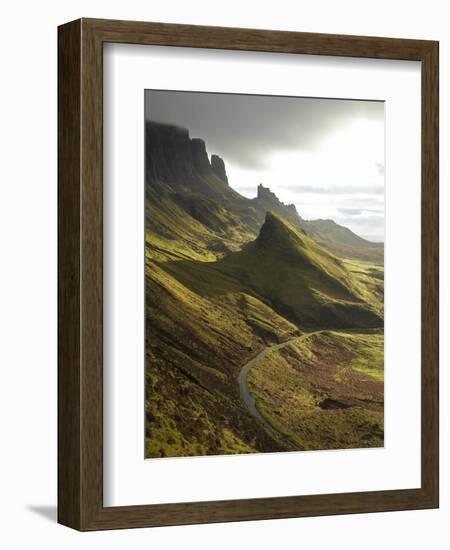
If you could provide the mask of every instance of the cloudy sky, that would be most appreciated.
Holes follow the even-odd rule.
[[[284,203],[294,203],[300,215],[306,219],[330,218],[369,240],[384,241],[384,102],[222,94],[187,92],[147,91],[145,98],[145,114],[147,119],[183,126],[189,130],[190,136],[205,139],[208,154],[215,153],[224,159],[230,185],[242,194],[250,198],[255,196],[258,183],[270,188]]]

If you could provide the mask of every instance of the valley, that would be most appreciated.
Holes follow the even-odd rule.
[[[146,309],[146,458],[383,446],[383,343],[384,291],[383,246],[366,241],[335,222],[302,220],[294,205],[285,205],[261,184],[254,199],[246,199],[231,188],[224,163],[216,154],[209,159],[204,141],[190,138],[188,130],[147,121],[146,130],[146,239],[145,247]]]

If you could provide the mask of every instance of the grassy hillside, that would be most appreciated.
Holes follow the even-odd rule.
[[[380,265],[384,265],[384,244],[371,242],[358,236],[349,229],[338,224],[332,220],[320,220],[302,220],[300,225],[312,239],[328,249],[333,253],[341,257],[375,263]]]
[[[277,314],[261,301],[238,290],[232,292],[229,285],[230,295],[224,300],[221,294],[202,292],[202,281],[197,281],[196,292],[169,274],[168,263],[149,262],[147,269],[146,361],[147,367],[147,429],[146,446],[147,456],[182,456],[283,449],[262,428],[255,424],[239,400],[238,387],[236,381],[241,367],[256,350],[283,337],[288,338],[299,333],[297,327]]]
[[[265,385],[271,380],[264,369],[273,369],[274,377],[283,381],[287,375],[292,382],[287,385],[297,401],[302,402],[305,390],[299,382],[305,358],[313,356],[308,384],[313,385],[313,367],[317,365],[322,387],[330,387],[330,399],[340,400],[345,387],[359,404],[341,410],[341,429],[353,429],[357,418],[370,424],[372,432],[376,432],[371,415],[378,418],[379,406],[362,411],[359,394],[352,394],[352,384],[370,387],[377,367],[365,368],[364,360],[373,343],[362,335],[336,333],[336,329],[383,327],[383,267],[359,260],[339,258],[300,227],[302,220],[292,205],[284,205],[271,193],[261,189],[261,200],[248,200],[229,187],[224,166],[218,156],[213,170],[203,140],[192,140],[184,129],[150,124],[147,128],[147,155],[145,276],[146,282],[146,457],[184,456],[293,450],[291,444],[256,420],[240,397],[238,380],[244,366],[264,350],[279,345],[278,351],[250,372],[249,382],[262,410],[281,425],[279,433],[292,433],[303,448],[319,448],[333,439],[323,431],[312,437],[309,445],[305,443],[306,432],[298,431],[293,424],[299,419],[290,408],[280,416],[274,412],[278,381],[269,382],[274,394]],[[311,330],[333,329],[333,336],[321,337],[308,352],[298,338]],[[351,358],[353,375],[337,385],[334,377],[337,357],[342,370]],[[343,442],[346,446],[359,445],[367,431],[358,428],[360,435]],[[369,445],[379,443],[379,436],[363,440]],[[278,204],[275,213],[268,210],[271,202]]]
[[[249,386],[256,399],[257,407],[274,426],[306,450],[323,449],[335,449],[384,446],[384,406],[383,382],[384,378],[383,331],[368,332],[344,332],[328,331],[314,335],[297,343],[295,339],[280,351],[269,354],[250,373]]]
[[[301,217],[293,204],[286,205],[279,200],[276,195],[267,188],[260,184],[257,189],[257,197],[252,202],[258,213],[260,224],[264,222],[265,214],[269,211],[279,215],[290,222],[296,227],[301,229],[316,242],[336,255],[340,257],[364,261],[384,265],[384,244],[370,242],[357,235],[347,228],[338,224],[330,219],[306,220]]]
[[[202,260],[184,258],[187,248],[170,262],[166,257],[158,261],[149,255],[146,268],[147,286],[147,346],[148,354],[147,385],[149,398],[147,402],[147,456],[175,456],[281,450],[283,445],[253,421],[239,399],[236,380],[243,365],[261,348],[293,338],[311,327],[350,327],[358,321],[369,327],[382,324],[374,305],[364,300],[365,286],[341,261],[315,243],[305,234],[279,216],[269,214],[258,238],[242,250],[217,259],[205,255]]]
[[[257,239],[238,252],[225,258],[222,262],[222,270],[240,280],[242,284],[267,299],[275,310],[305,329],[317,327],[378,327],[383,323],[379,308],[371,295],[369,299],[366,285],[347,268],[346,264],[309,238],[304,232],[279,215],[268,213],[265,222]]]

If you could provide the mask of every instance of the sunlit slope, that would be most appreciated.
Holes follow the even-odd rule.
[[[249,386],[261,413],[280,431],[306,450],[358,448],[384,446],[384,339],[382,329],[362,332],[344,332],[328,331],[312,335],[302,340],[293,339],[290,344],[268,355],[249,373]]]
[[[353,259],[371,262],[384,265],[384,243],[373,243],[355,234],[348,228],[340,225],[330,219],[305,220],[300,216],[294,204],[285,204],[268,188],[260,184],[257,189],[257,197],[252,202],[261,217],[259,223],[263,223],[266,212],[270,211],[283,217],[299,228],[305,231],[312,239],[338,256]]]
[[[224,255],[209,251],[215,235],[191,219],[188,214],[173,218],[163,213],[162,202],[157,215],[165,217],[167,230],[178,236],[172,248],[169,236],[160,247],[164,254],[155,253],[156,247],[148,247],[146,274],[147,389],[152,398],[147,401],[147,456],[170,456],[284,450],[282,442],[273,440],[248,414],[239,399],[237,380],[241,367],[262,347],[287,340],[312,327],[339,328],[381,326],[382,320],[375,300],[360,277],[371,279],[368,273],[357,276],[341,261],[313,241],[303,232],[278,215],[268,214],[258,237],[239,251]],[[360,270],[357,263],[350,266],[355,272]],[[155,242],[151,233],[150,244]]]
[[[232,281],[225,279],[217,282],[217,290],[211,286],[211,282],[186,269],[187,265],[214,265],[202,262],[149,262],[146,269],[147,283],[146,315],[147,389],[147,456],[182,456],[244,452],[283,450],[283,446],[273,441],[261,427],[256,425],[239,399],[237,379],[241,367],[260,347],[299,334],[297,327],[279,315],[260,300],[246,293]],[[185,265],[183,276],[175,277],[170,267]]]
[[[298,225],[302,221],[293,206],[285,205],[262,188],[258,199],[247,199],[234,191],[228,184],[224,166],[209,161],[204,142],[191,138],[185,129],[147,124],[146,245],[146,456],[152,457],[290,450],[281,440],[274,439],[250,414],[240,399],[238,379],[242,367],[264,348],[293,339],[308,330],[382,326],[383,306],[383,268],[359,261],[342,261],[308,236]],[[266,213],[276,199],[276,214]]]
[[[301,230],[277,214],[269,213],[257,239],[248,245],[240,252],[228,256],[221,263],[222,270],[239,281],[258,295],[264,297],[276,311],[305,329],[315,327],[325,328],[377,327],[383,323],[380,311],[372,298],[368,300],[366,288],[346,267],[344,263],[310,238]]]
[[[146,207],[146,253],[147,257],[158,260],[191,259],[201,261],[210,261],[221,257],[228,252],[240,249],[244,243],[255,238],[255,222],[250,219],[248,223],[244,220],[234,211],[206,196],[160,184],[154,183],[147,188]],[[209,176],[212,181],[215,176]]]
[[[244,243],[254,239],[260,227],[260,217],[249,200],[239,194],[228,185],[223,161],[215,155],[216,162],[211,164],[204,141],[200,139],[191,139],[186,129],[147,121],[146,128],[146,238],[149,256],[159,260],[165,259],[188,258],[209,261],[231,250],[238,250]],[[217,170],[217,162],[221,166],[221,170]]]

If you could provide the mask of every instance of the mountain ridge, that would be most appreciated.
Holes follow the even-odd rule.
[[[241,195],[230,186],[224,160],[214,152],[209,160],[205,140],[198,138],[191,138],[188,130],[182,127],[146,120],[146,181],[156,185],[163,181],[166,189],[178,194],[172,197],[179,204],[190,202],[189,215],[208,226],[207,209],[214,210],[209,200],[220,201],[221,205],[228,213],[226,223],[232,227],[241,225],[241,234],[248,240],[256,236],[264,222],[267,211],[277,212],[302,229],[312,238],[335,254],[351,258],[384,264],[384,243],[373,243],[355,234],[349,229],[331,220],[304,220],[298,212],[294,204],[285,204],[267,187],[260,183],[256,189],[257,197],[249,199]],[[182,198],[183,194],[190,194],[189,202]],[[223,226],[221,230],[222,235],[227,235],[227,229]],[[197,208],[193,203],[194,199],[200,204]],[[211,221],[211,225],[217,226],[216,222]],[[200,218],[196,218],[196,213],[200,213]],[[232,232],[236,238],[236,230]]]
[[[364,289],[342,261],[309,237],[306,232],[278,214],[269,211],[257,238],[238,252],[223,259],[223,263],[227,266],[227,273],[238,273],[237,277],[262,296],[270,301],[277,312],[284,315],[288,312],[287,318],[304,327],[350,328],[354,326],[377,327],[383,325],[380,313],[366,300]]]
[[[243,197],[229,186],[225,163],[208,154],[205,141],[191,137],[186,129],[158,124],[146,123],[145,236],[145,313],[146,457],[190,456],[291,450],[283,440],[275,437],[253,418],[240,399],[238,379],[241,368],[265,347],[289,341],[311,330],[381,327],[383,323],[383,268],[337,257],[329,247],[323,246],[300,226],[302,221],[294,205],[285,205],[268,189],[261,186],[258,200]],[[307,337],[301,344],[312,345],[311,353],[291,344],[269,358],[267,382],[271,380],[270,369],[278,369],[277,380],[280,384],[280,402],[293,407],[299,412],[306,403],[301,392],[306,378],[313,380],[307,415],[289,424],[315,430],[316,448],[328,448],[330,439],[342,447],[351,446],[345,438],[335,434],[355,431],[357,444],[368,446],[365,436],[375,430],[370,411],[364,401],[351,410],[345,425],[336,417],[329,434],[325,413],[317,403],[340,398],[340,384],[346,379],[351,391],[356,380],[362,381],[366,375],[356,375],[352,369],[327,371],[323,362],[323,348],[316,349]],[[282,392],[286,385],[280,364],[282,354],[290,354],[289,363],[298,367],[294,399],[287,400]],[[321,336],[329,340],[326,349],[332,364],[338,358],[346,360],[356,354],[357,341],[350,352],[342,345],[335,345],[336,337],[325,333]],[[314,419],[308,425],[309,412],[314,412]],[[278,406],[270,412],[278,418]],[[376,423],[383,420],[378,413]]]

